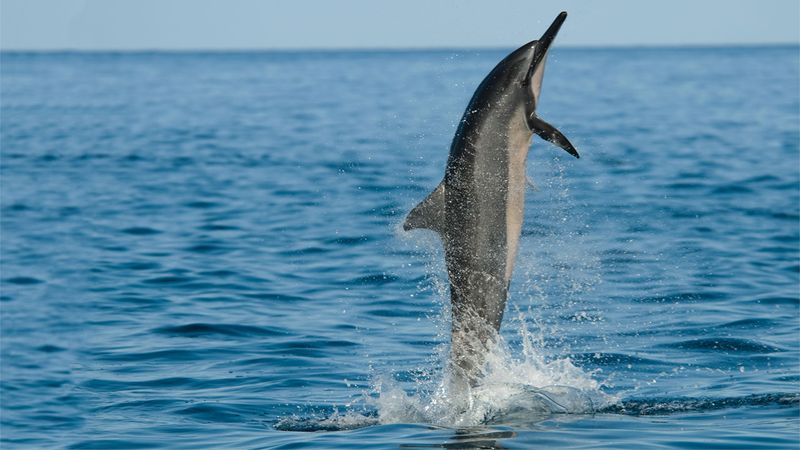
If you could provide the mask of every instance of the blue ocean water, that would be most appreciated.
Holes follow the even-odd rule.
[[[0,60],[0,184],[1,440],[3,448],[528,448],[535,446],[583,448],[797,448],[800,437],[800,55],[797,47],[645,49],[555,49],[549,59],[539,114],[562,130],[582,153],[579,161],[536,139],[527,166],[537,189],[528,191],[521,248],[502,332],[505,340],[492,356],[486,384],[470,394],[470,408],[455,411],[441,384],[447,356],[448,304],[441,249],[430,232],[401,232],[402,217],[440,181],[454,129],[476,85],[506,52],[500,50],[228,53],[3,53]]]

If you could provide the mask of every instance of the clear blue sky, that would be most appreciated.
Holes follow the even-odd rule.
[[[510,47],[539,36],[559,11],[566,10],[570,15],[559,36],[558,43],[563,46],[799,43],[800,37],[800,0],[510,0],[484,1],[390,0],[293,0],[277,1],[255,0],[0,0],[0,49],[240,49],[478,47]]]

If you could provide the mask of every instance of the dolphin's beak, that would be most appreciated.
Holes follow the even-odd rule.
[[[567,11],[562,11],[555,19],[548,29],[544,33],[535,46],[534,50],[534,54],[525,79],[527,84],[533,75],[537,67],[545,57],[550,46],[554,40],[560,28],[564,22],[567,16]]]

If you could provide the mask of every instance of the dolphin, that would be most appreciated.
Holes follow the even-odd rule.
[[[561,12],[540,39],[529,42],[506,56],[484,79],[469,102],[452,142],[443,181],[407,215],[403,226],[404,230],[429,229],[439,233],[443,244],[450,287],[452,314],[451,355],[451,374],[473,385],[477,384],[489,345],[494,342],[501,324],[518,247],[524,213],[524,200],[526,181],[525,164],[533,133],[554,144],[578,158],[578,152],[563,134],[536,114],[548,50],[568,13]]]

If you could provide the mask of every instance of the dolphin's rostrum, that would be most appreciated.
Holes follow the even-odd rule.
[[[443,242],[450,286],[453,317],[451,349],[451,367],[454,376],[474,384],[478,381],[487,348],[493,341],[500,327],[522,227],[526,178],[525,164],[533,132],[579,158],[579,154],[563,134],[536,115],[546,58],[551,44],[567,15],[562,11],[540,39],[529,42],[505,57],[480,84],[468,105],[453,140],[443,180],[432,193],[409,213],[404,224],[404,229],[426,228],[438,232]]]

